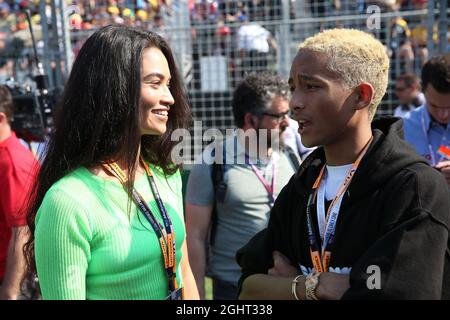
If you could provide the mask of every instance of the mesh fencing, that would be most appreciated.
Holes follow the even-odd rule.
[[[195,36],[193,40],[193,77],[188,85],[195,117],[206,122],[207,126],[219,128],[227,128],[232,125],[231,102],[233,90],[245,74],[252,71],[268,70],[287,78],[289,73],[290,65],[297,51],[298,45],[305,39],[324,29],[339,27],[354,28],[370,32],[384,44],[391,60],[390,85],[379,109],[379,114],[390,114],[398,102],[391,85],[397,76],[403,72],[413,72],[419,75],[422,65],[432,54],[429,49],[427,31],[433,28],[433,40],[437,46],[437,22],[433,27],[429,27],[428,10],[424,9],[398,12],[385,12],[374,9],[367,14],[368,7],[357,1],[341,1],[339,11],[327,1],[325,5],[316,0],[312,5],[298,1],[290,1],[288,9],[281,7],[259,12],[257,21],[244,16],[227,23],[220,17],[213,20],[193,21],[193,27]],[[257,51],[258,44],[249,43],[259,37],[264,41],[265,31],[273,39],[274,45]]]

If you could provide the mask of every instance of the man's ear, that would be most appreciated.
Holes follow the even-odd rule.
[[[246,127],[253,128],[255,129],[256,127],[256,123],[255,116],[252,114],[248,112],[246,112],[244,116],[244,123]]]
[[[355,110],[360,110],[370,106],[374,98],[375,91],[373,87],[370,83],[362,83],[355,89],[356,97],[355,106]]]
[[[1,112],[0,113],[0,123],[7,123],[8,121],[8,120],[5,113]]]

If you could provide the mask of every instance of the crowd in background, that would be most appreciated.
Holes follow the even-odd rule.
[[[136,25],[146,27],[154,18],[158,14],[165,9],[170,10],[170,5],[171,1],[159,0],[140,1],[118,0],[97,1],[87,0],[68,0],[66,4],[70,28],[73,30],[89,30],[110,24],[121,24]],[[27,28],[26,16],[20,8],[27,8],[31,10],[32,18],[33,23],[39,24],[40,20],[39,1],[6,1],[2,0],[0,3],[0,9],[1,15],[4,20],[0,29],[4,31],[16,32]],[[46,1],[46,15],[49,22],[51,21],[51,5],[50,1]]]
[[[67,0],[66,5],[69,22],[71,30],[89,30],[113,23],[151,27],[156,16],[172,15],[173,7],[178,5],[178,1],[172,0],[103,0],[99,1],[87,0]],[[282,15],[282,0],[248,0],[242,1],[220,0],[187,0],[191,20],[193,24],[201,22],[227,23],[240,22],[248,17],[252,21],[260,21],[279,20]],[[375,4],[380,7],[382,12],[388,12],[426,9],[428,1],[422,0],[306,0],[301,8],[296,0],[289,0],[290,18],[305,16],[321,17],[333,15],[346,15],[365,14],[368,7]],[[15,0],[0,0],[0,32],[16,32],[27,28],[26,14],[20,9],[27,8],[31,10],[33,23],[39,24],[40,20],[39,1]],[[46,16],[50,21],[51,11],[51,1],[46,0]],[[414,33],[409,34],[414,38],[419,37]],[[404,20],[406,24],[417,22]]]

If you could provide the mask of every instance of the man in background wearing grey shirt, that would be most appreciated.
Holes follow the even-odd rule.
[[[204,279],[207,267],[213,281],[213,295],[215,300],[237,299],[237,283],[240,276],[240,268],[235,260],[236,251],[245,244],[258,232],[267,226],[270,210],[276,197],[294,173],[299,163],[298,158],[292,159],[293,153],[280,147],[279,141],[282,133],[288,126],[289,98],[289,85],[279,77],[265,73],[250,74],[238,85],[233,98],[233,114],[238,129],[223,142],[208,146],[201,155],[201,163],[194,165],[189,176],[186,195],[186,212],[187,240],[190,262],[201,298],[204,299]],[[222,159],[220,170],[214,169]],[[219,172],[220,186],[217,185],[217,172]],[[259,146],[257,152],[252,152],[255,145]]]

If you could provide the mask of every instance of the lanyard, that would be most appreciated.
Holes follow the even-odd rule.
[[[441,156],[439,161],[436,160],[436,157],[428,134],[428,130],[426,129],[424,112],[428,112],[424,109],[422,113],[421,122],[422,126],[422,130],[427,140],[428,146],[428,150],[430,154],[431,160],[431,165],[433,166],[437,165],[438,162],[442,161],[443,157],[444,156]],[[439,145],[443,145],[446,141],[446,137],[448,128],[448,124],[443,134]]]
[[[152,173],[148,165],[141,158],[140,160],[145,169],[152,192],[155,198],[163,219],[164,227],[159,223],[141,195],[137,191],[133,186],[132,191],[132,197],[136,204],[152,227],[158,239],[164,259],[164,265],[168,280],[169,295],[170,294],[178,289],[176,278],[176,244],[173,226],[162,201]],[[102,164],[103,168],[115,176],[125,188],[127,178],[121,168],[117,164],[116,162]]]
[[[253,171],[256,175],[267,191],[268,193],[270,203],[270,207],[273,207],[274,201],[275,201],[274,192],[276,180],[276,172],[275,168],[276,164],[273,160],[272,162],[272,178],[271,185],[269,185],[258,168],[251,162],[249,157],[246,153],[245,155],[246,163],[248,163],[251,167]],[[272,158],[273,159],[273,155]]]
[[[325,204],[325,202],[326,184],[322,183],[321,183],[318,189],[317,194],[317,217],[318,225],[321,226],[326,226]],[[323,243],[324,239],[325,228],[319,228],[319,232],[321,241],[322,241]],[[340,208],[340,206],[342,202],[343,197],[340,197],[336,204],[335,203],[335,208]],[[323,173],[325,176],[329,176],[327,171]]]
[[[324,189],[323,192],[323,199],[318,199],[318,192],[321,188],[321,182],[325,172],[326,165],[323,166],[313,186],[312,191],[308,199],[306,212],[307,214],[308,239],[310,244],[310,252],[313,265],[317,272],[328,272],[332,250],[334,242],[335,230],[342,200],[345,192],[349,186],[359,165],[374,137],[371,137],[348,172],[344,180],[340,186],[335,197],[332,201],[325,216],[324,199]],[[317,202],[317,209],[319,232],[320,234],[318,238],[312,226],[312,222],[311,211],[314,206],[314,198]],[[320,251],[320,243],[322,244]]]

